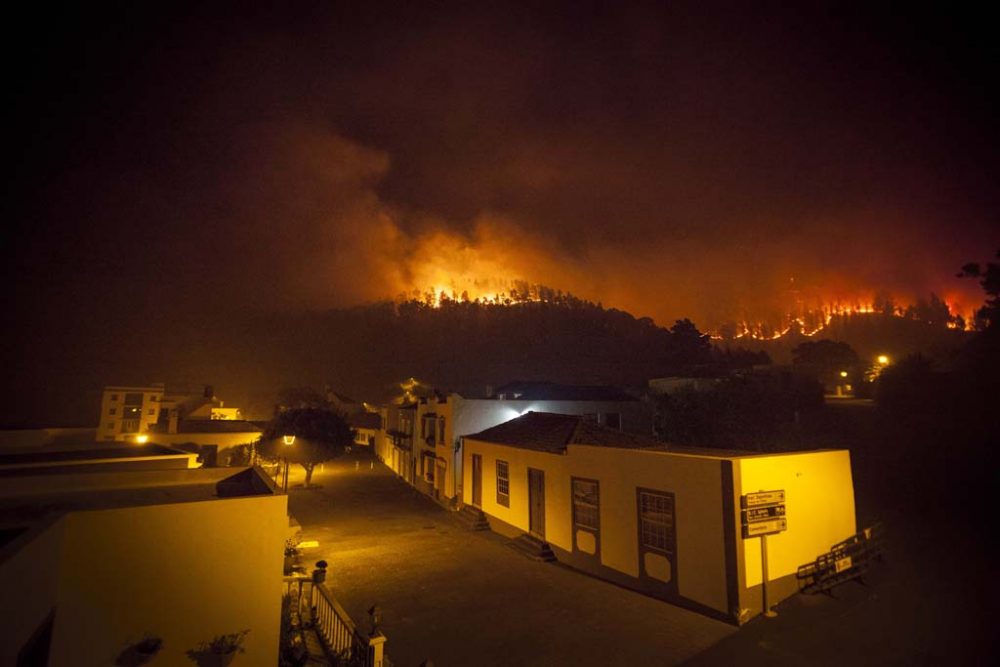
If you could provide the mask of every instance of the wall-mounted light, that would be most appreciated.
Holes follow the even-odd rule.
[[[139,444],[144,444],[148,442],[149,438],[149,436],[145,434],[143,434],[135,436],[135,441]]]
[[[284,435],[283,437],[283,441],[285,445],[290,445],[294,444],[295,439],[296,435]]]

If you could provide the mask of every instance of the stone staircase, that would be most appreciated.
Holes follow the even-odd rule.
[[[522,534],[508,544],[517,551],[534,560],[545,562],[555,561],[556,557],[548,544],[542,540],[529,534]]]
[[[474,531],[489,530],[489,524],[485,514],[479,509],[470,505],[464,505],[460,511],[455,514],[459,522],[468,530]]]

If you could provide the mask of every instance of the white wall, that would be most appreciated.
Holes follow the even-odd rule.
[[[730,608],[729,591],[738,589],[741,608],[756,609],[750,589],[761,584],[760,539],[742,539],[739,496],[753,491],[785,489],[788,531],[768,537],[770,580],[793,576],[798,568],[856,532],[849,453],[842,450],[734,457],[576,445],[568,446],[565,454],[548,453],[465,439],[463,502],[472,503],[471,455],[482,455],[482,508],[485,513],[524,532],[529,532],[527,473],[529,467],[545,471],[545,540],[564,551],[573,551],[571,477],[598,480],[600,497],[600,565],[632,578],[640,575],[636,497],[637,487],[672,493],[675,499],[676,569],[671,575],[681,596],[727,615],[738,611]],[[510,485],[510,507],[496,503],[496,460],[508,461]],[[733,462],[732,517],[727,516],[723,462]],[[788,583],[771,595],[772,604],[793,593],[796,586]],[[736,574],[730,583],[727,573],[727,539],[730,545],[729,559]],[[734,534],[727,536],[727,518]]]
[[[5,546],[0,556],[0,613],[3,620],[3,629],[0,633],[0,665],[15,665],[18,652],[56,605],[59,562],[64,531],[64,522],[62,518],[34,527]]]
[[[273,667],[277,660],[282,572],[282,548],[287,526],[286,496],[276,495],[74,513],[67,516],[59,576],[58,609],[52,644],[51,665],[85,666],[109,665],[124,647],[150,633],[163,637],[164,645],[154,662],[166,665],[190,664],[184,652],[220,634],[251,630],[245,641],[246,653],[240,656],[237,664]]]
[[[471,503],[471,454],[481,454],[483,458],[483,511],[526,532],[529,528],[527,478],[527,469],[531,467],[545,471],[545,540],[566,551],[573,551],[571,477],[598,479],[600,498],[600,564],[633,578],[639,576],[639,560],[636,496],[638,487],[674,493],[677,542],[676,569],[670,576],[676,581],[680,595],[724,613],[728,612],[721,482],[721,462],[719,458],[675,455],[663,452],[590,446],[568,446],[566,455],[546,453],[466,439],[464,502]],[[508,461],[511,491],[509,508],[496,504],[496,459]]]
[[[828,551],[830,547],[856,533],[855,505],[849,452],[845,450],[825,451],[771,455],[738,459],[734,467],[736,507],[739,511],[739,496],[756,491],[781,489],[785,490],[787,530],[767,537],[769,580],[795,574],[799,566],[813,561],[819,555]],[[743,544],[743,573],[746,587],[759,585],[762,580],[760,537],[744,539],[738,535]],[[741,522],[737,516],[737,528]]]

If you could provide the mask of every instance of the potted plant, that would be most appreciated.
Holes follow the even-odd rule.
[[[116,658],[114,664],[118,667],[138,667],[147,663],[159,652],[162,646],[163,642],[160,637],[150,634],[146,634],[139,641],[127,645]]]
[[[146,635],[138,642],[134,646],[137,654],[144,657],[150,658],[158,652],[162,645],[162,638],[152,635]]]
[[[290,538],[285,542],[284,553],[284,565],[283,569],[285,576],[293,573],[296,566],[296,560],[299,553],[298,546],[299,540],[296,538]]]
[[[220,635],[215,636],[206,646],[208,652],[217,657],[217,664],[221,667],[225,667],[231,663],[237,654],[246,652],[242,645],[245,637],[249,632],[249,630],[245,630],[240,632]]]

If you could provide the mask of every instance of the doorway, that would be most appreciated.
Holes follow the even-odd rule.
[[[529,504],[529,529],[531,534],[544,539],[545,535],[545,509],[544,486],[544,472],[541,470],[528,468]]]
[[[471,454],[472,472],[472,504],[481,509],[482,505],[482,457],[478,454]]]

